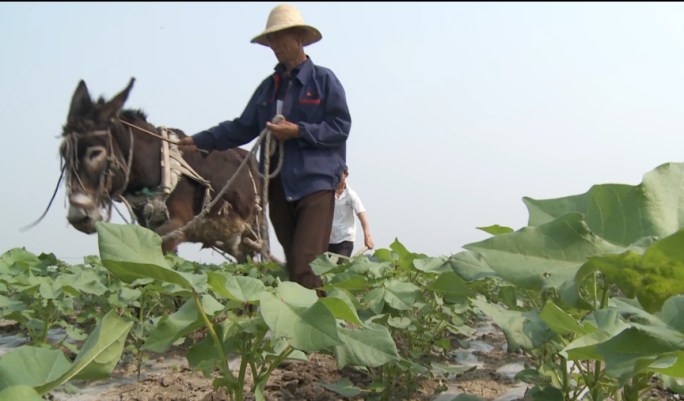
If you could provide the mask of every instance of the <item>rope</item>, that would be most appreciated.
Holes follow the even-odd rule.
[[[255,143],[247,156],[241,163],[235,173],[228,181],[214,199],[214,200],[204,207],[200,214],[196,216],[184,226],[162,236],[163,241],[176,239],[186,231],[191,228],[214,207],[237,178],[242,170],[255,154],[261,143],[265,139],[264,166],[264,170],[265,174],[258,173],[260,177],[264,179],[262,202],[261,236],[262,240],[261,254],[265,261],[270,256],[267,226],[265,223],[265,206],[267,201],[268,193],[269,180],[279,174],[283,164],[284,158],[284,149],[281,142],[279,148],[279,158],[277,167],[273,173],[269,173],[270,165],[270,151],[273,140],[271,131],[265,128],[259,135]],[[279,114],[274,117],[272,121],[277,124],[285,118]]]
[[[54,200],[59,188],[60,184],[65,172],[66,165],[65,163],[62,167],[60,176],[49,204],[40,218],[34,222],[26,226],[19,229],[20,232],[24,232],[35,226],[41,222],[48,212]]]

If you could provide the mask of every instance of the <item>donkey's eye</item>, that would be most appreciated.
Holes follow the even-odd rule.
[[[104,156],[104,149],[100,147],[96,147],[94,148],[90,148],[87,152],[87,159],[92,162],[94,162],[100,159]]]

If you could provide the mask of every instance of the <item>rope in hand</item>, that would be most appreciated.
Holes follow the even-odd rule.
[[[278,147],[279,153],[279,157],[277,166],[273,173],[270,173],[270,155],[274,139],[270,130],[264,129],[259,135],[257,139],[249,153],[241,163],[233,175],[210,203],[205,206],[202,211],[184,226],[162,236],[162,240],[176,239],[187,230],[195,226],[199,220],[208,214],[211,209],[215,206],[230,187],[239,175],[248,162],[254,157],[262,142],[265,142],[264,163],[264,170],[265,174],[258,172],[259,176],[264,179],[262,190],[261,206],[262,220],[261,218],[260,236],[262,241],[261,252],[262,259],[266,261],[270,255],[265,207],[268,197],[269,180],[278,175],[282,167],[284,159],[284,150],[281,142]],[[276,124],[284,120],[283,116],[279,114],[273,118],[272,123]]]

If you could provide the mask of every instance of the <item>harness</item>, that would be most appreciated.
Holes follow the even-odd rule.
[[[85,138],[103,136],[105,137],[106,164],[98,179],[98,187],[92,195],[96,207],[105,208],[107,211],[107,222],[111,221],[111,216],[112,200],[117,199],[126,202],[122,195],[128,185],[133,154],[133,134],[131,128],[128,129],[130,140],[130,146],[128,159],[124,165],[114,153],[113,137],[109,128],[102,130],[97,130],[85,133],[81,133],[73,131],[65,136],[60,146],[63,150],[64,158],[60,160],[62,174],[66,174],[66,194],[69,198],[73,191],[72,184],[74,180],[68,179],[73,175],[86,193],[85,187],[78,173],[79,162],[77,153],[78,145],[78,141]],[[124,184],[120,190],[114,193],[110,193],[115,170],[120,170],[124,172]]]
[[[106,165],[99,177],[97,188],[92,196],[96,206],[107,210],[107,223],[111,220],[113,201],[118,200],[126,205],[134,224],[136,220],[133,209],[141,209],[148,226],[162,224],[170,219],[166,201],[178,184],[183,176],[193,180],[205,188],[202,206],[203,211],[215,204],[211,198],[212,187],[210,182],[205,179],[188,164],[177,145],[178,135],[172,130],[164,126],[156,128],[160,135],[157,135],[127,122],[119,120],[127,125],[130,139],[130,147],[127,162],[124,164],[115,153],[114,141],[110,128],[83,133],[73,132],[65,135],[62,144],[64,157],[61,161],[62,174],[66,174],[67,189],[66,193],[68,198],[73,193],[71,175],[75,176],[85,193],[85,188],[78,173],[79,162],[77,152],[79,139],[98,136],[106,136]],[[125,191],[129,182],[134,150],[134,139],[132,128],[153,136],[161,136],[161,185],[153,188],[144,188],[134,193]],[[251,168],[249,172],[256,198],[256,223],[259,228],[259,215],[263,212],[262,203]],[[116,193],[110,193],[116,170],[124,171],[124,185]],[[218,215],[226,213],[232,206],[226,201]],[[261,234],[252,231],[256,238],[261,242]],[[125,217],[119,213],[126,222]]]

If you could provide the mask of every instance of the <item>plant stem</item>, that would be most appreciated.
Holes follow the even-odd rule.
[[[604,275],[603,280],[603,292],[602,297],[601,304],[600,308],[603,309],[607,306],[608,302],[609,290],[609,284]]]
[[[563,392],[566,398],[569,392],[569,385],[568,370],[567,361],[565,358],[561,357],[561,368],[563,371],[562,381],[563,387]]]
[[[273,371],[277,368],[279,364],[291,354],[295,350],[289,344],[281,353],[271,364],[268,369],[263,375],[259,375],[258,381],[260,382],[268,379]],[[255,379],[255,387],[257,381]]]
[[[193,296],[199,311],[213,340],[221,361],[219,365],[222,374],[232,388],[231,388],[236,394],[235,401],[242,401],[242,395],[243,389],[238,387],[234,377],[230,371],[226,357],[223,351],[222,345],[214,328],[203,308],[201,301],[197,293],[193,288]]]
[[[597,309],[598,307],[598,297],[597,286],[598,272],[596,271],[594,271],[593,280],[594,309]]]
[[[529,290],[525,289],[525,292],[528,297],[529,301],[531,302],[535,309],[540,309],[538,305],[534,299],[531,295]]]
[[[237,382],[237,386],[240,387],[240,394],[242,394],[244,386],[246,371],[248,362],[251,358],[251,351],[248,355],[245,351],[245,348],[240,344],[240,351],[241,356],[240,367]]]
[[[139,311],[139,320],[141,337],[144,337],[144,314],[145,298],[146,292],[144,287],[141,296],[141,301]],[[142,361],[142,352],[140,348],[142,340],[141,338],[137,338],[138,342],[137,347],[137,381],[140,382],[141,367]]]
[[[50,325],[50,320],[52,301],[47,299],[47,303],[46,314],[44,317],[44,326],[42,336],[41,344],[45,344],[47,341],[48,332]]]
[[[600,374],[601,368],[600,361],[596,361],[595,366],[594,379],[591,386],[592,390],[591,391],[593,400],[597,400],[599,395],[600,389],[600,385],[599,387],[598,383],[600,379]]]

